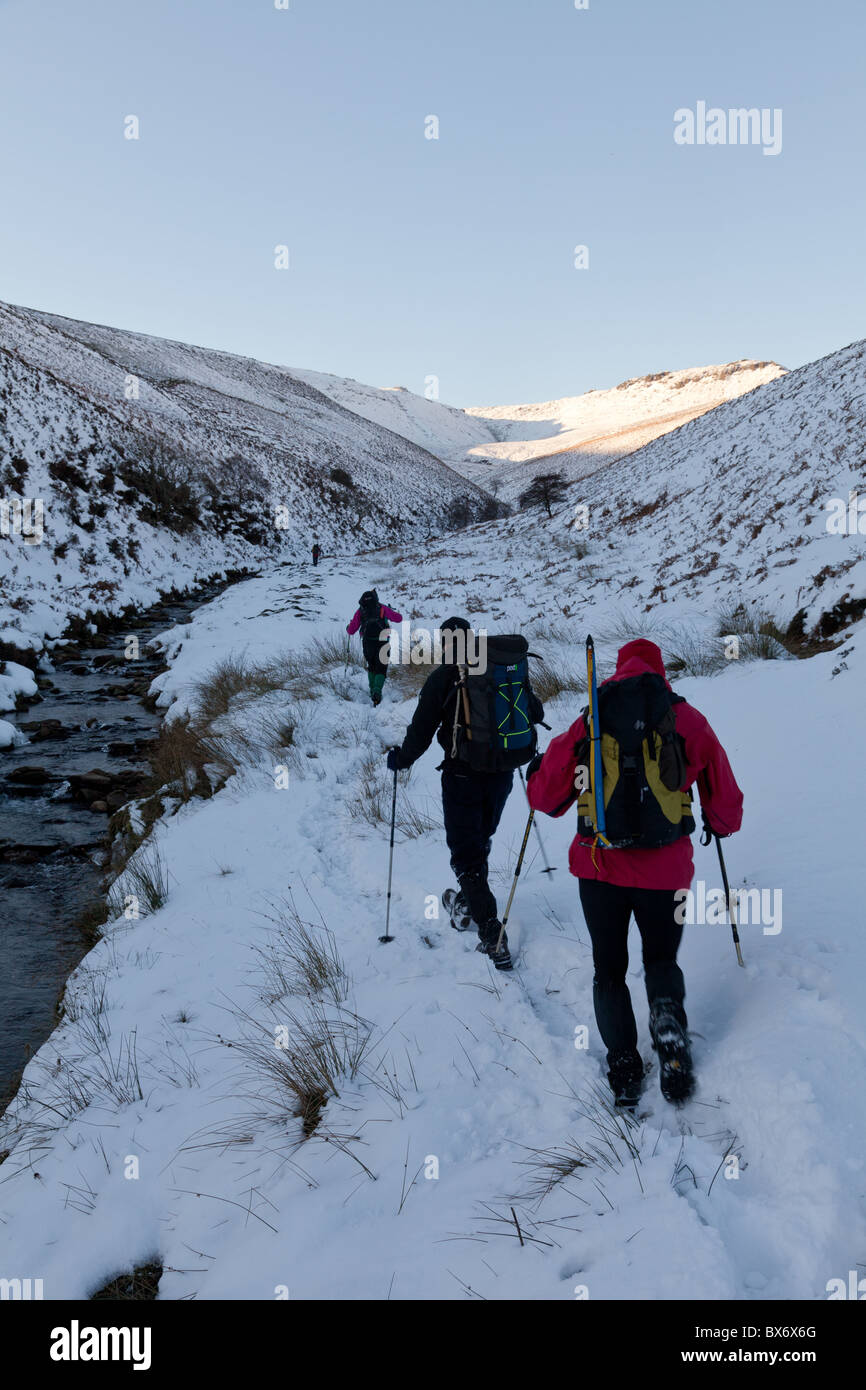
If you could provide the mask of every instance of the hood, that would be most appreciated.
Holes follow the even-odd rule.
[[[467,655],[467,635],[471,630],[469,622],[464,618],[457,616],[452,616],[441,622],[439,630],[442,642],[441,659],[442,664],[451,666],[465,663]]]
[[[609,679],[625,679],[650,672],[660,675],[667,681],[667,676],[660,648],[653,642],[647,639],[640,638],[627,643],[619,650],[615,675]]]

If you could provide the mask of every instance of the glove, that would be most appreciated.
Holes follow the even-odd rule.
[[[402,759],[401,750],[396,747],[392,747],[387,754],[387,766],[390,771],[397,771],[404,768],[404,764]]]
[[[700,843],[705,846],[711,844],[714,837],[720,839],[729,838],[732,832],[718,832],[714,831],[710,824],[706,812],[702,810],[702,814],[703,830],[700,839]]]
[[[526,776],[527,780],[540,769],[543,759],[543,754],[536,754],[527,766]]]

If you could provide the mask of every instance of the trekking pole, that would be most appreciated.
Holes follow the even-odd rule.
[[[540,831],[537,821],[533,821],[541,855],[545,866],[542,872],[548,874],[555,872],[556,866],[551,866],[548,861],[546,856]],[[521,782],[526,794],[526,783],[523,775],[522,768],[518,768]]]
[[[389,932],[392,886],[392,877],[394,845],[396,814],[397,782],[397,771],[395,767],[394,773],[390,833],[390,845],[386,915],[385,934],[379,937],[379,941],[383,943],[391,942],[394,938]]]
[[[529,837],[535,814],[534,809],[531,809],[529,814],[523,839],[517,862],[515,873],[496,945],[496,951],[499,950],[511,908]]]
[[[741,951],[736,915],[736,899],[729,886],[720,837],[713,832],[719,859],[723,883],[728,904],[732,931],[738,962],[741,967],[746,966]]]

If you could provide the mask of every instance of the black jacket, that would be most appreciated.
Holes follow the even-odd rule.
[[[435,735],[444,750],[447,763],[451,761],[451,755],[459,673],[457,665],[444,663],[435,668],[427,679],[421,691],[416,709],[400,750],[400,762],[404,769],[412,765],[429,747]],[[534,723],[542,722],[545,709],[534,693],[530,691],[530,715]]]

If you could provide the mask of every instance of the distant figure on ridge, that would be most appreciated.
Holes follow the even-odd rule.
[[[321,553],[321,548],[318,541],[314,541],[312,548],[312,557],[314,568],[318,565],[319,560]]]

